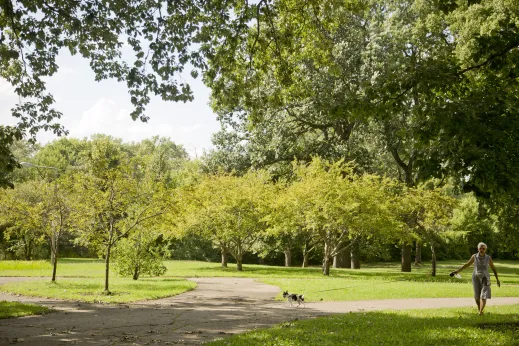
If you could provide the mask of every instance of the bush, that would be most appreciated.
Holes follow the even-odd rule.
[[[129,238],[120,240],[115,250],[114,256],[116,260],[115,268],[120,275],[127,276],[132,276],[134,280],[137,280],[141,274],[147,274],[153,276],[159,276],[164,275],[167,269],[163,264],[163,257],[159,237],[155,234],[149,232],[141,231]]]

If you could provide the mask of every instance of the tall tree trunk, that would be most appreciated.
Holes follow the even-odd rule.
[[[331,246],[327,243],[325,243],[324,251],[323,268],[323,275],[329,276],[331,266],[333,261],[333,257],[331,255]]]
[[[310,253],[305,251],[304,253],[303,251],[303,259],[302,268],[306,268],[308,267],[309,257]]]
[[[352,269],[351,256],[351,251],[348,250],[344,252],[345,257],[344,262],[344,268]]]
[[[285,257],[285,267],[291,267],[292,265],[292,255],[291,250],[290,248],[286,248],[284,251]]]
[[[330,272],[330,268],[332,264],[333,260],[333,257],[329,256],[325,256],[323,266],[323,275],[329,276]]]
[[[355,269],[360,269],[360,245],[358,241],[357,241],[351,246],[350,259],[350,268]]]
[[[109,295],[110,295],[111,292],[109,290],[109,272],[110,258],[111,246],[113,246],[109,243],[106,250],[105,267],[105,281],[104,294]]]
[[[418,266],[419,265],[423,264],[422,259],[422,242],[418,240],[417,239],[416,244],[415,258],[415,262],[414,264]]]
[[[52,278],[51,281],[54,282],[56,281],[57,263],[58,259],[59,243],[59,238],[57,234],[53,234],[51,237],[51,252],[52,256],[51,256],[53,268]]]
[[[308,267],[308,263],[310,254],[310,252],[308,249],[308,241],[305,241],[305,244],[303,248],[303,259],[302,268],[304,268]]]
[[[237,269],[238,271],[242,271],[243,270],[242,265],[242,256],[240,255],[239,257],[238,255],[236,259],[237,263]]]
[[[54,282],[56,281],[57,263],[58,261],[58,255],[56,252],[53,257],[53,268],[52,277],[51,281]]]
[[[53,265],[54,261],[55,254],[53,250],[54,246],[53,242],[54,243],[53,237],[51,235],[50,239],[50,243],[51,253],[50,252],[51,257],[50,260]]]
[[[402,247],[402,252],[401,271],[404,272],[411,272],[411,258],[412,246],[408,244],[403,244]]]
[[[432,270],[431,274],[434,278],[436,275],[436,266],[437,266],[435,250],[434,242],[431,242],[431,247],[432,257],[431,261],[432,265]]]
[[[223,268],[227,268],[228,258],[228,253],[226,249],[225,248],[221,248],[221,267]]]

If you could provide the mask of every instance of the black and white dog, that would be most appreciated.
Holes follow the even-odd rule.
[[[305,306],[304,301],[304,295],[294,294],[292,294],[287,291],[283,292],[283,298],[287,298],[291,306],[295,306],[293,304],[293,302],[298,302],[297,308],[298,307],[302,304]]]

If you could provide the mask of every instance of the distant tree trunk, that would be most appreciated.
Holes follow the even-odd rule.
[[[359,242],[355,242],[351,247],[350,259],[350,268],[355,269],[360,269],[360,247]]]
[[[415,263],[414,264],[418,266],[419,265],[423,264],[422,259],[422,242],[420,241],[416,241],[415,261]]]
[[[24,254],[25,260],[31,260],[32,258],[32,240],[30,239],[25,239],[25,237],[23,241],[24,245]]]
[[[333,258],[330,253],[331,253],[331,246],[327,243],[325,243],[324,251],[323,268],[323,275],[329,276],[331,266],[333,261]]]
[[[436,258],[434,242],[431,242],[431,247],[432,257],[431,261],[432,265],[432,270],[431,274],[434,278],[436,275],[436,265],[437,267]]]
[[[292,265],[292,255],[291,250],[290,248],[286,248],[284,251],[285,257],[285,267],[291,267]]]
[[[404,272],[411,272],[411,258],[412,246],[408,244],[403,244],[402,247],[402,252],[401,271]]]
[[[304,268],[308,267],[309,259],[309,255],[311,255],[307,252],[304,252],[303,255],[303,259],[302,268]]]
[[[335,256],[333,258],[333,267],[336,268],[345,268],[347,264],[347,261],[352,259],[347,257],[350,255],[349,251],[345,250],[340,252]],[[350,266],[351,268],[351,264],[350,262]]]
[[[133,280],[138,280],[140,273],[140,265],[138,264],[136,264],[134,270],[133,276]]]
[[[334,259],[330,256],[325,256],[324,260],[323,269],[323,275],[329,276],[330,272],[330,268],[332,264],[333,260]]]
[[[351,256],[351,252],[348,250],[344,252],[345,257],[344,264],[344,268],[352,269]]]
[[[305,241],[305,244],[303,248],[303,259],[302,268],[304,268],[308,267],[309,257],[311,252],[313,248],[312,249],[308,249],[309,245],[308,246],[308,241]]]
[[[223,268],[227,268],[228,258],[228,251],[224,248],[222,246],[221,251],[221,267]]]
[[[109,286],[109,274],[110,256],[112,243],[111,245],[111,240],[110,238],[108,245],[107,244],[105,263],[105,281],[104,294],[109,295],[110,295]]]
[[[238,271],[242,271],[243,270],[242,265],[242,260],[241,256],[239,256],[236,258],[237,264],[237,269]]]

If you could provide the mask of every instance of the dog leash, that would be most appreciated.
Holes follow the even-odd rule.
[[[321,292],[325,292],[329,291],[340,290],[349,288],[353,288],[366,286],[371,285],[369,286],[385,284],[396,282],[410,281],[408,280],[398,279],[394,279],[396,280],[386,281],[374,284],[372,283],[359,285],[353,286],[346,286],[337,288],[322,290],[318,290],[306,291],[309,292],[317,292],[315,293]]]

